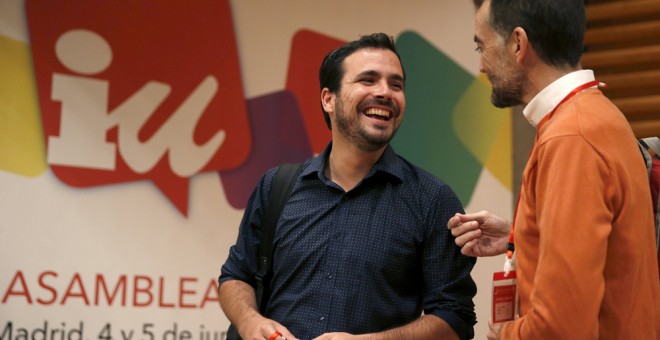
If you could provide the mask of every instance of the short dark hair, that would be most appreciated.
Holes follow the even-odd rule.
[[[326,55],[321,65],[319,72],[320,90],[327,88],[332,93],[338,93],[341,89],[341,81],[344,75],[343,61],[350,55],[359,50],[370,48],[386,49],[395,53],[403,70],[403,65],[395,46],[393,37],[383,33],[376,33],[362,36],[357,40],[351,41],[337,48]],[[322,108],[324,116],[327,125],[331,130],[331,124],[329,114]],[[405,77],[405,71],[403,75]]]
[[[523,28],[527,34],[529,41],[541,60],[550,65],[557,67],[574,67],[578,65],[583,51],[583,40],[586,27],[586,17],[584,5],[584,0],[491,0],[489,21],[495,32],[502,37],[507,38],[517,26]],[[476,9],[480,8],[485,0],[473,0]]]

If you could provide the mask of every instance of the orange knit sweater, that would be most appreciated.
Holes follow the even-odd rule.
[[[537,132],[537,138],[523,176],[523,183],[515,228],[516,262],[519,289],[520,317],[502,328],[501,339],[660,339],[660,285],[654,237],[654,222],[648,178],[635,138],[624,116],[598,89],[589,89],[579,93],[560,106],[554,114]]]

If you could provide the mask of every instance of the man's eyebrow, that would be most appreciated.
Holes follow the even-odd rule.
[[[482,43],[482,41],[478,36],[477,38],[477,34],[476,36],[475,34],[473,39],[475,43]]]
[[[398,74],[393,74],[395,75],[390,76],[390,79],[397,81],[399,81],[403,83],[405,83],[405,79],[402,75]]]
[[[356,79],[362,76],[381,77],[381,73],[378,72],[374,70],[366,70],[356,75]],[[389,79],[405,82],[405,80],[403,76],[399,74],[395,74],[388,77],[391,78]]]
[[[365,76],[379,77],[380,75],[380,73],[374,70],[366,70],[362,72],[361,72],[356,75],[356,77]]]

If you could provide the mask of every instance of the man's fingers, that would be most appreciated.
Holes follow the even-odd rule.
[[[475,256],[472,250],[475,245],[477,244],[478,240],[475,239],[465,243],[465,245],[461,248],[461,252],[463,255],[470,256]]]
[[[456,237],[455,242],[458,246],[463,247],[466,243],[470,241],[475,240],[480,237],[482,233],[480,229],[476,228],[477,229],[470,230],[463,233],[457,236]],[[452,233],[453,235],[453,231],[452,229]]]
[[[297,338],[285,327],[281,325],[279,325],[278,329],[279,329],[281,334],[282,334],[281,338],[283,339],[290,340],[296,340]]]
[[[459,214],[454,215],[457,216],[462,222],[475,221],[481,222],[485,219],[487,218],[490,213],[487,211],[484,210],[473,213]]]
[[[458,237],[470,231],[474,230],[479,229],[479,223],[478,223],[474,221],[469,221],[471,222],[466,222],[455,226],[451,228],[450,227],[451,233],[454,237]]]
[[[460,216],[462,216],[458,213],[457,212],[454,216],[449,219],[447,225],[449,229],[455,228],[455,227],[459,226],[462,222]]]

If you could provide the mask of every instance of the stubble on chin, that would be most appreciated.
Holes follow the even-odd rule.
[[[491,95],[491,103],[498,108],[507,108],[523,104],[522,102],[523,92],[525,85],[524,79],[519,75],[514,79],[504,83],[505,84],[500,84],[492,83],[493,87]]]
[[[371,127],[366,126],[366,122],[362,121],[362,114],[359,109],[352,113],[358,117],[356,121],[351,122],[344,109],[343,105],[337,105],[336,124],[336,130],[332,133],[340,133],[344,135],[356,145],[360,149],[366,152],[371,152],[376,151],[388,145],[398,130],[398,125],[390,132],[390,127],[378,128],[373,126]],[[394,105],[390,104],[393,112],[391,119],[393,124],[400,115],[400,109]],[[362,109],[368,105],[361,105]]]

